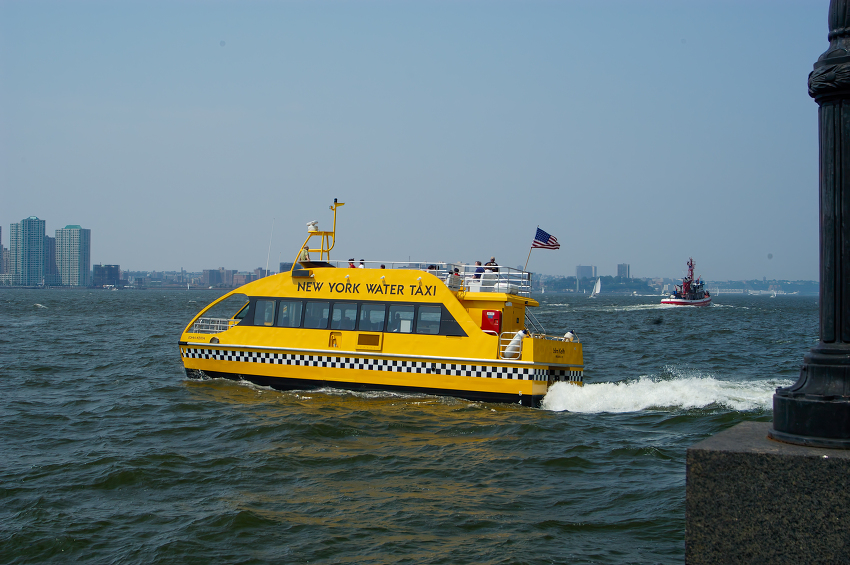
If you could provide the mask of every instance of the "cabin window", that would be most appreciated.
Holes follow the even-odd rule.
[[[278,309],[277,326],[286,327],[298,327],[301,325],[302,303],[301,301],[295,301],[283,300],[279,302]]]
[[[382,303],[365,303],[361,305],[360,316],[358,322],[358,330],[363,331],[374,331],[379,332],[383,331],[386,314],[386,305]]]
[[[441,308],[440,306],[420,306],[419,309],[416,328],[416,333],[423,334],[438,334],[440,330]]]
[[[439,334],[449,336],[467,336],[467,335],[460,325],[446,308],[442,305],[442,311]]]
[[[308,301],[306,305],[304,320],[304,328],[321,329],[326,329],[328,325],[328,321],[330,308],[330,303],[327,301]]]
[[[201,316],[205,318],[217,318],[232,319],[241,321],[249,311],[250,302],[247,295],[240,293],[236,293],[213,303],[202,312]],[[250,317],[244,324],[248,324],[252,321]]]
[[[256,301],[254,313],[254,326],[271,326],[274,324],[275,304],[275,300],[263,300],[261,299]]]
[[[357,317],[357,303],[335,303],[333,309],[333,315],[331,321],[331,329],[350,330],[354,330],[355,328]]]
[[[412,333],[413,327],[415,307],[411,305],[391,304],[389,308],[389,314],[387,324],[387,332],[402,333]]]

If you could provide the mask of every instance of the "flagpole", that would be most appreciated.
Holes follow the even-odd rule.
[[[530,259],[530,255],[532,250],[533,250],[533,242],[532,245],[530,248],[529,252],[525,266],[523,270],[526,271],[527,271],[527,266]],[[539,229],[539,225],[538,224],[537,229]]]

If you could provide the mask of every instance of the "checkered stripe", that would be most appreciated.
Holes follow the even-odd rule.
[[[553,382],[583,382],[583,370],[572,370],[550,369],[549,372],[552,377]]]
[[[203,348],[181,348],[182,357],[214,360],[330,368],[354,369],[395,372],[436,374],[454,376],[546,381],[549,377],[549,371],[543,369],[429,362],[425,361],[411,361],[357,357],[310,355]]]

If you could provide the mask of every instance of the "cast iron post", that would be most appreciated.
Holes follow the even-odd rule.
[[[820,342],[805,356],[799,380],[790,387],[777,389],[773,399],[774,415],[773,428],[768,432],[771,438],[785,442],[811,446],[850,449],[850,0],[831,0],[829,11],[829,48],[818,60],[809,76],[809,93],[819,105],[820,291]]]

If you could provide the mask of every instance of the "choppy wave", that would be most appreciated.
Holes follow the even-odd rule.
[[[702,376],[678,377],[671,379],[665,379],[643,376],[636,380],[617,382],[587,384],[582,387],[557,382],[549,391],[542,403],[542,408],[552,411],[566,411],[584,413],[595,413],[606,412],[613,413],[636,412],[644,410],[688,410],[721,407],[741,412],[757,410],[768,410],[772,408],[772,395],[777,387],[790,385],[794,381],[784,380],[773,380],[733,382]]]

